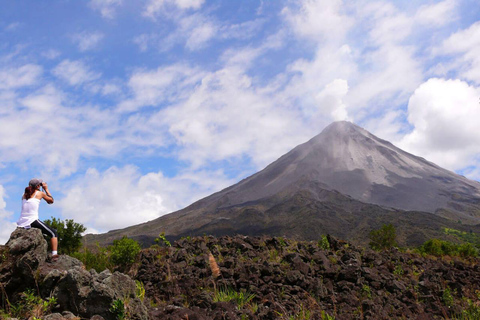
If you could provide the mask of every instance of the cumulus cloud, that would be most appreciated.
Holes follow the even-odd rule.
[[[0,244],[3,244],[7,242],[9,238],[11,233],[15,230],[16,226],[16,223],[9,221],[9,219],[13,214],[13,213],[6,210],[6,202],[4,198],[6,197],[5,190],[5,189],[1,184],[0,186]]]
[[[108,18],[110,19],[114,18],[117,7],[118,7],[122,4],[123,0],[90,0],[89,5],[93,10],[99,11],[104,18]]]
[[[65,216],[81,223],[89,228],[87,232],[97,231],[104,232],[112,229],[125,227],[155,219],[165,214],[179,209],[221,188],[229,185],[231,181],[225,178],[221,171],[209,172],[184,172],[172,178],[166,177],[160,172],[154,172],[142,175],[137,167],[131,166],[126,166],[122,168],[112,167],[102,173],[92,168],[87,171],[85,175],[76,181],[73,187],[68,189],[64,198],[57,202]]]
[[[83,32],[75,34],[72,37],[73,42],[76,43],[79,48],[79,50],[83,52],[86,51],[91,50],[97,47],[100,42],[104,37],[104,34],[103,34],[99,32]]]
[[[70,84],[70,85],[75,86],[90,82],[99,78],[100,74],[91,70],[82,60],[71,61],[68,59],[64,60],[54,68],[52,72],[54,75]]]
[[[478,130],[480,115],[480,110],[478,102],[480,95],[480,88],[472,86],[465,82],[458,80],[449,80],[432,78],[419,86],[409,100],[408,109],[408,121],[413,126],[413,130],[405,136],[401,142],[401,147],[415,154],[420,155],[450,170],[457,170],[472,166],[478,166],[478,157],[480,153],[480,137]]]

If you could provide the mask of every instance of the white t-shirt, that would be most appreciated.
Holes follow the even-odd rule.
[[[17,222],[17,226],[20,227],[28,227],[30,226],[32,222],[39,219],[39,215],[38,211],[40,202],[40,199],[35,198],[35,194],[36,195],[38,191],[36,191],[34,195],[29,199],[22,198],[22,209],[21,213],[20,218]]]

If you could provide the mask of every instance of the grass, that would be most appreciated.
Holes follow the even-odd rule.
[[[240,309],[242,308],[250,303],[254,299],[255,295],[248,292],[244,292],[242,291],[238,292],[233,289],[229,287],[224,287],[214,291],[213,302],[228,302],[232,301],[236,303]]]

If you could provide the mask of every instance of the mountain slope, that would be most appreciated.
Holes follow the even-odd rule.
[[[457,220],[469,224],[480,224],[480,183],[465,178],[402,150],[349,122],[335,122],[309,141],[295,148],[259,172],[232,186],[196,202],[184,209],[149,222],[101,235],[86,237],[106,244],[123,235],[137,238],[146,243],[151,242],[161,231],[172,237],[208,233],[217,235],[239,233],[253,235],[263,234],[284,235],[301,239],[312,239],[323,233],[329,233],[350,240],[355,239],[364,243],[369,230],[384,223],[395,223],[404,242],[418,243],[429,237],[438,236],[442,226],[467,229],[458,224]]]

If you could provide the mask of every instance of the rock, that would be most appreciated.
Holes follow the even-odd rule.
[[[78,319],[72,312],[84,318],[89,318],[97,315],[107,320],[113,319],[117,317],[109,311],[114,301],[119,300],[123,301],[131,319],[148,319],[148,314],[146,308],[136,295],[136,283],[126,275],[116,272],[112,274],[108,270],[99,274],[95,271],[87,272],[80,261],[67,255],[61,255],[56,262],[47,262],[47,244],[40,230],[34,228],[27,230],[19,228],[13,232],[2,253],[6,258],[0,265],[0,282],[2,286],[2,293],[0,297],[0,305],[6,305],[4,300],[7,296],[9,303],[16,303],[20,298],[22,293],[28,289],[38,292],[43,299],[52,296],[57,299],[58,304],[55,308],[56,312],[61,311],[70,312],[64,314],[54,313],[44,318],[49,320]]]
[[[76,316],[72,313],[68,311],[64,311],[63,313],[62,311],[62,316],[66,319],[78,320],[80,318]]]
[[[18,298],[19,294],[29,288],[33,288],[35,284],[35,272],[40,265],[45,263],[47,256],[47,244],[40,230],[32,228],[30,229],[17,228],[11,235],[10,240],[5,244],[6,250],[5,254],[6,260],[0,265],[0,283],[2,283],[5,291],[11,302],[15,302]],[[3,295],[0,295],[0,305],[3,305]]]
[[[63,320],[67,319],[61,314],[59,313],[55,313],[48,315],[44,317],[44,320]]]
[[[129,312],[132,319],[147,319],[148,317],[146,308],[135,295],[136,285],[134,281],[127,276],[118,272],[111,274],[107,272],[99,274],[88,272],[79,267],[68,270],[66,275],[58,282],[53,292],[63,310],[70,310],[84,318],[88,318],[98,314],[107,320],[115,319],[115,315],[110,310],[114,301],[121,300]],[[125,301],[128,300],[128,305]]]

